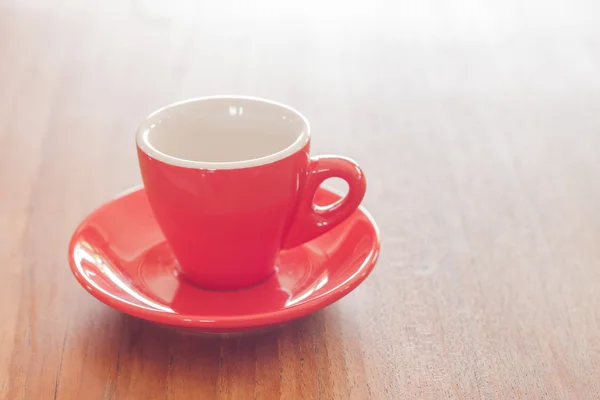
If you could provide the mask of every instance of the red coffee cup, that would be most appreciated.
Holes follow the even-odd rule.
[[[279,252],[311,240],[333,228],[355,211],[365,194],[366,184],[363,172],[355,162],[343,157],[331,156],[309,157],[310,127],[306,118],[293,108],[271,101],[257,98],[236,96],[219,96],[192,99],[169,105],[154,112],[140,125],[136,138],[138,157],[144,186],[154,215],[179,264],[179,271],[185,279],[198,286],[216,290],[230,290],[252,286],[266,279],[274,270]],[[349,185],[348,194],[338,202],[327,206],[316,206],[313,201],[315,192],[322,182],[331,177],[343,178]]]

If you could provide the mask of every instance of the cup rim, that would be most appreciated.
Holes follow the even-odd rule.
[[[286,158],[294,154],[303,148],[309,142],[311,134],[310,124],[307,118],[296,109],[288,105],[272,100],[260,97],[240,95],[215,95],[211,96],[205,96],[195,97],[173,102],[157,109],[147,116],[140,124],[137,129],[136,136],[136,144],[139,149],[147,155],[152,158],[170,165],[188,168],[198,169],[219,170],[239,169],[259,166],[273,163]],[[296,140],[289,146],[277,152],[261,157],[244,160],[217,162],[210,162],[191,160],[181,158],[169,155],[155,148],[149,141],[147,136],[149,131],[148,125],[152,118],[170,109],[197,102],[215,100],[224,100],[224,99],[247,100],[247,101],[258,102],[282,108],[294,114],[301,120],[305,127]]]

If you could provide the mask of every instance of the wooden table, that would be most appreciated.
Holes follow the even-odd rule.
[[[0,0],[0,399],[416,399],[475,398],[596,399],[600,397],[600,33],[599,2],[535,1],[382,2],[260,1],[214,2],[182,1],[60,1]],[[382,258],[372,275],[352,294],[321,312],[270,334],[237,338],[205,338],[171,331],[122,315],[89,296],[71,276],[66,257],[68,240],[77,223],[99,204],[140,181],[134,149],[135,126],[154,108],[182,98],[225,93],[256,95],[292,104],[313,121],[315,153],[336,153],[355,158],[366,170],[369,188],[364,203],[381,226]]]

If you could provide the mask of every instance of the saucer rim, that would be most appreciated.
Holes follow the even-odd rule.
[[[75,246],[78,241],[80,231],[88,224],[89,219],[102,211],[106,206],[119,199],[145,189],[143,184],[138,184],[119,193],[115,196],[99,205],[80,222],[71,237],[68,248],[68,256],[71,272],[82,287],[95,298],[116,310],[141,319],[174,327],[197,329],[205,329],[209,332],[215,329],[249,329],[278,324],[297,319],[322,309],[340,300],[362,284],[373,270],[378,260],[381,249],[380,231],[372,216],[362,204],[357,208],[368,220],[374,232],[374,245],[360,267],[353,272],[344,282],[306,302],[269,312],[246,314],[234,316],[209,316],[174,313],[166,313],[161,311],[143,308],[131,305],[110,295],[99,288],[83,274],[75,263],[73,255]],[[341,197],[345,195],[325,184],[321,186],[319,190],[324,190]]]

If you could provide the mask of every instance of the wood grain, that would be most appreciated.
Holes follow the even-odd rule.
[[[185,1],[67,1],[0,0],[0,399],[445,399],[600,399],[600,3],[593,1],[383,1],[281,2],[276,0],[211,2]],[[66,258],[67,243],[75,226],[88,212],[117,193],[140,182],[134,150],[134,131],[143,117],[158,106],[187,97],[234,92],[271,98],[296,106],[312,120],[315,153],[336,153],[355,158],[366,170],[369,186],[365,204],[380,225],[383,246],[380,261],[371,277],[349,296],[323,311],[268,334],[236,338],[203,337],[171,331],[120,314],[90,297],[71,277]]]

